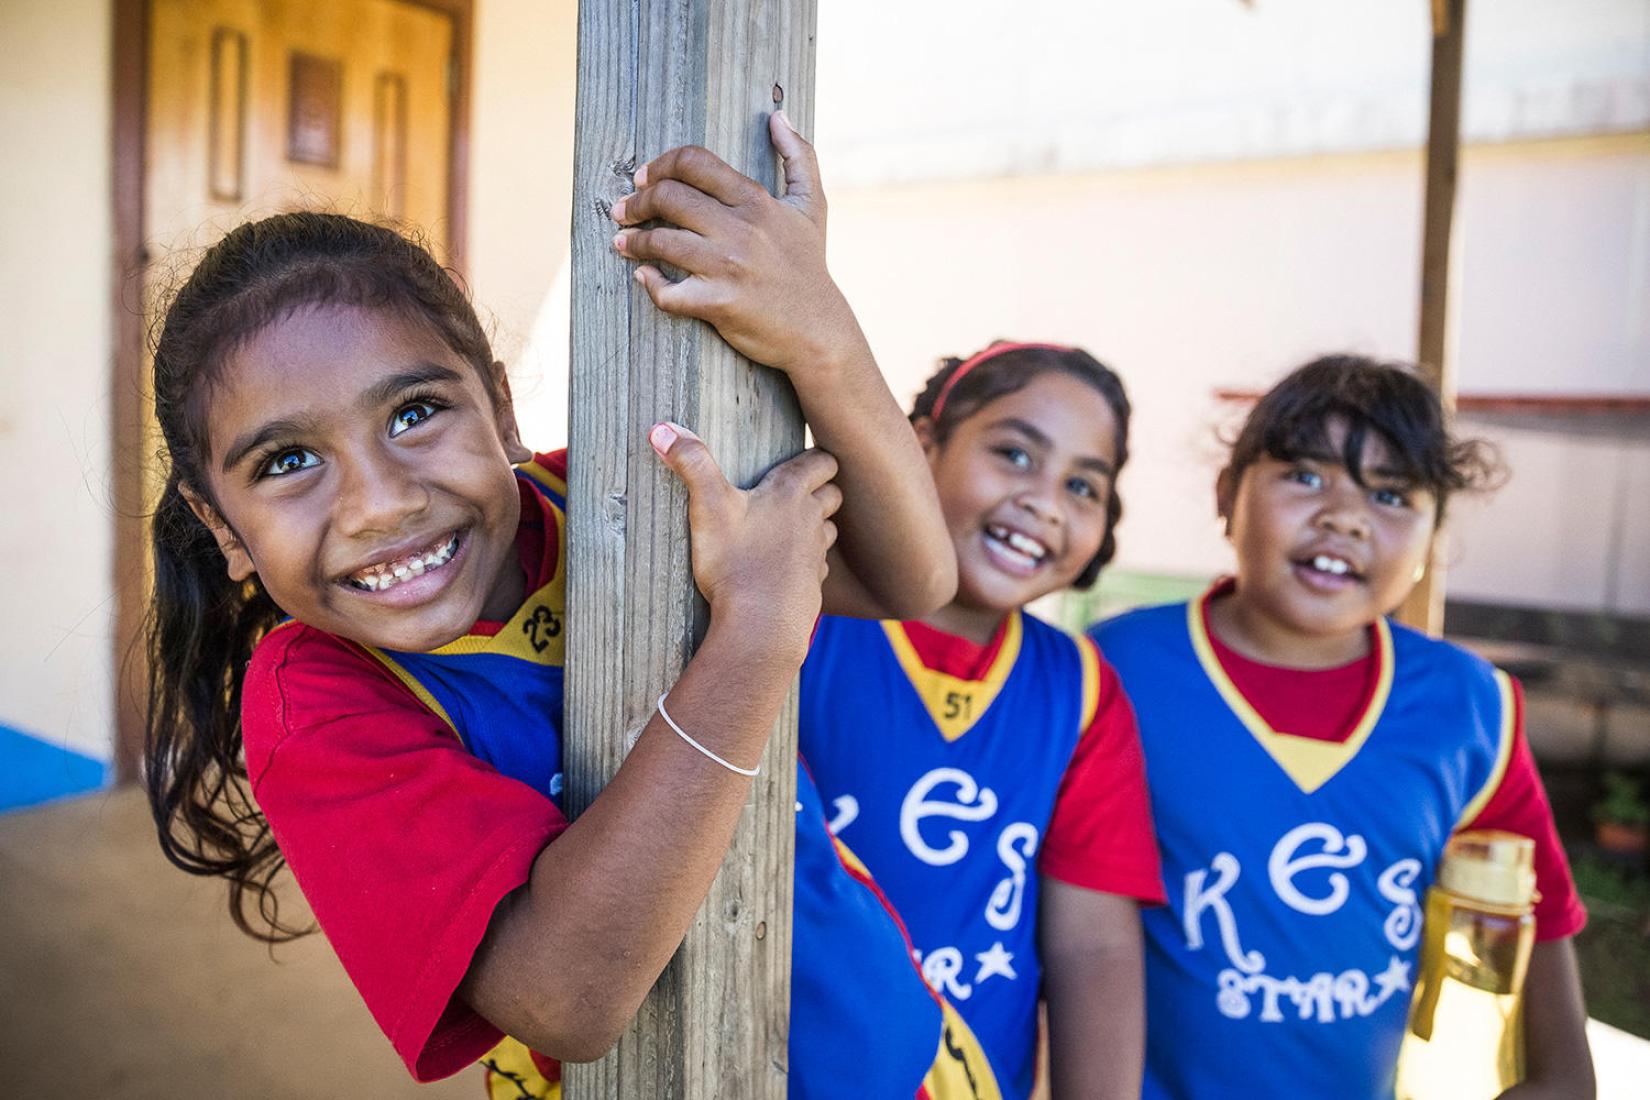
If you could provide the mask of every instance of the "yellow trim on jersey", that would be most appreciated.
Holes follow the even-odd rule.
[[[559,1100],[562,1093],[560,1082],[551,1082],[543,1076],[534,1062],[528,1047],[512,1037],[507,1036],[480,1060],[485,1069],[488,1100]]]
[[[866,880],[872,880],[873,876],[868,868],[849,847],[833,834],[831,837],[839,859],[848,869]]]
[[[942,998],[942,1031],[935,1059],[922,1083],[930,1100],[1001,1100],[1001,1094],[992,1069],[977,1039],[962,1018],[950,1004]]]
[[[383,665],[429,709],[440,718],[463,740],[456,724],[446,710],[422,682],[415,677],[390,655],[377,647],[363,646],[364,650]]]
[[[1221,666],[1206,629],[1203,614],[1206,598],[1188,602],[1187,619],[1191,642],[1205,674],[1238,719],[1262,747],[1302,791],[1309,794],[1320,788],[1356,756],[1377,724],[1390,695],[1393,678],[1393,644],[1389,625],[1383,617],[1375,622],[1378,680],[1370,702],[1350,736],[1343,742],[1330,742],[1274,730],[1246,699]]]
[[[547,467],[534,460],[519,465],[515,468],[543,487],[559,495],[565,500],[569,490],[565,480],[554,473]]]
[[[558,555],[555,576],[526,599],[507,623],[494,635],[468,634],[430,652],[440,655],[467,655],[487,652],[513,657],[535,664],[559,666],[565,664],[565,581],[563,555]]]
[[[565,664],[566,582],[566,519],[564,510],[547,499],[557,530],[545,532],[545,537],[557,539],[555,567],[550,578],[524,600],[510,620],[495,635],[467,634],[429,652],[439,655],[466,655],[492,653],[516,658],[533,664],[559,666]],[[426,706],[457,733],[456,724],[432,693],[394,658],[375,646],[362,647],[396,676]],[[565,494],[565,483],[535,461],[517,467],[532,479],[551,490]]]
[[[884,620],[881,624],[896,658],[942,736],[948,741],[955,741],[970,730],[987,711],[1001,690],[1019,654],[1023,632],[1020,612],[1014,611],[1008,618],[1001,646],[985,676],[976,681],[959,678],[924,665],[900,622]]]
[[[1090,728],[1099,706],[1099,654],[1094,642],[1086,636],[1078,636],[1073,639],[1078,646],[1082,675],[1082,716],[1078,731],[1079,738]]]
[[[1510,761],[1516,733],[1516,709],[1511,678],[1503,671],[1496,667],[1493,672],[1499,692],[1501,710],[1496,758],[1489,777],[1463,810],[1456,824],[1456,830],[1465,827],[1476,818],[1499,788]]]
[[[510,620],[494,635],[468,634],[431,651],[440,655],[466,655],[486,652],[510,656],[536,664],[561,665],[565,664],[566,566],[565,512],[552,501],[547,501],[557,526],[557,532],[546,531],[546,538],[557,537],[556,560],[552,576],[525,599]],[[533,462],[519,467],[536,480],[549,483],[553,487],[560,482]]]

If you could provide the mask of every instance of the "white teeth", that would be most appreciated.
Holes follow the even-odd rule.
[[[385,591],[404,581],[446,564],[456,551],[459,536],[453,535],[443,547],[423,555],[413,556],[394,563],[380,563],[359,571],[348,579],[354,587],[374,592]]]
[[[1320,571],[1336,575],[1345,575],[1351,572],[1350,564],[1344,560],[1324,554],[1318,554],[1312,560],[1312,567]]]
[[[1021,552],[1035,558],[1040,559],[1046,555],[1046,548],[1038,542],[1017,532],[1011,532],[1008,540],[1010,545]]]
[[[987,530],[988,535],[1004,546],[1017,552],[1017,556],[1026,558],[1029,564],[1036,564],[1048,555],[1048,548],[1041,543],[1030,537],[998,525],[992,525]]]

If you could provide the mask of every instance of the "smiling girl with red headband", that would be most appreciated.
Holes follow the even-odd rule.
[[[1067,635],[1022,611],[1034,599],[1073,585],[1087,588],[1113,553],[1120,506],[1114,480],[1125,459],[1129,405],[1118,376],[1080,349],[1050,344],[996,343],[967,360],[948,359],[917,400],[911,417],[929,461],[958,560],[959,590],[953,602],[919,621],[869,621],[823,616],[802,674],[801,749],[843,844],[864,861],[906,922],[930,984],[962,1013],[989,1056],[1005,1097],[1026,1097],[1034,1086],[1039,993],[1048,1000],[1052,1081],[1055,1096],[1138,1096],[1144,1044],[1139,903],[1163,900],[1139,746],[1131,706],[1091,642]]]

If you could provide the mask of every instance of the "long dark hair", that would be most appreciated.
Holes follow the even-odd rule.
[[[1493,489],[1505,476],[1496,448],[1484,440],[1458,438],[1450,431],[1438,393],[1406,364],[1351,354],[1324,355],[1300,366],[1267,391],[1252,410],[1233,443],[1225,479],[1235,487],[1245,470],[1264,455],[1283,462],[1331,453],[1328,427],[1337,419],[1345,424],[1346,434],[1338,457],[1354,481],[1363,485],[1362,452],[1371,433],[1385,444],[1394,473],[1403,481],[1431,492],[1436,503],[1436,519],[1442,521],[1448,499],[1457,492]]]
[[[164,443],[164,489],[151,523],[154,579],[145,639],[149,671],[144,777],[162,851],[184,871],[228,879],[230,916],[245,933],[273,944],[310,931],[282,923],[271,883],[285,863],[250,792],[244,760],[240,714],[242,679],[256,644],[283,616],[256,578],[233,582],[211,531],[195,516],[184,494],[185,487],[214,508],[203,466],[209,450],[206,398],[227,355],[263,328],[302,307],[322,303],[390,310],[430,326],[456,353],[476,367],[498,400],[490,344],[464,292],[427,251],[394,230],[335,214],[287,213],[239,226],[208,250],[172,299],[153,346],[155,410]]]
[[[946,357],[914,401],[910,420],[929,419],[935,443],[943,445],[957,426],[993,401],[1024,388],[1044,373],[1064,373],[1095,389],[1107,403],[1115,417],[1117,429],[1113,481],[1108,495],[1105,533],[1099,550],[1072,584],[1081,590],[1091,587],[1104,565],[1115,557],[1116,529],[1123,510],[1116,480],[1128,458],[1128,437],[1131,406],[1120,378],[1111,369],[1081,348],[1050,344],[1027,344],[998,340],[968,358]]]

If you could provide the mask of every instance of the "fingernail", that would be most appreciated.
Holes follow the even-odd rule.
[[[785,111],[782,109],[775,112],[780,121],[789,129],[794,133],[798,132]]]
[[[624,251],[627,234],[622,232],[615,235],[612,239],[613,248],[617,251],[622,252]]]
[[[610,217],[616,221],[622,221],[624,216],[625,200],[621,198],[613,203],[610,207]]]
[[[639,283],[645,285],[645,267],[638,267],[633,272],[633,279]]]
[[[656,452],[662,457],[667,456],[669,451],[678,438],[678,433],[670,422],[661,422],[650,429],[649,440]]]
[[[642,165],[634,174],[633,179],[635,187],[641,187],[646,185],[648,176],[648,165]]]

